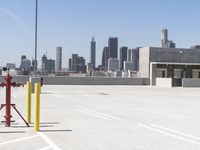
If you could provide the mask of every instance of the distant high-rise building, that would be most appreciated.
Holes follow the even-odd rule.
[[[132,55],[133,69],[134,71],[138,71],[139,69],[139,48],[134,48],[136,49],[132,49]]]
[[[56,50],[56,60],[55,71],[58,72],[62,70],[62,47],[57,47]]]
[[[26,59],[26,55],[22,55],[21,58],[20,69],[22,69],[21,65],[22,65],[23,60]]]
[[[7,68],[15,70],[16,69],[16,65],[13,63],[6,63],[6,66]]]
[[[23,59],[21,62],[20,68],[21,70],[21,74],[26,75],[28,75],[30,73],[31,69],[31,61],[28,59]]]
[[[22,55],[21,57],[21,61],[24,59],[26,59],[26,55]]]
[[[48,74],[50,74],[54,72],[55,70],[55,60],[49,59],[48,60],[46,55],[43,55],[42,60],[42,69],[43,73]]]
[[[119,70],[119,60],[116,58],[109,58],[108,61],[108,71],[115,71]]]
[[[86,73],[86,69],[85,60],[83,57],[79,57],[78,54],[72,54],[72,58],[69,59],[69,71],[79,72],[84,73]]]
[[[168,30],[167,29],[163,29],[161,33],[161,47],[164,48],[176,48],[176,45],[172,40],[168,40]]]
[[[35,64],[36,65],[36,69],[37,71],[38,61],[35,61],[35,59],[32,59],[32,62],[31,71],[34,71]]]
[[[120,70],[123,70],[124,69],[123,66],[124,61],[127,61],[127,53],[128,47],[121,47],[120,50]]]
[[[191,46],[191,49],[200,49],[200,45],[193,45],[195,46]]]
[[[72,69],[72,59],[71,57],[68,61],[68,70],[71,71]]]
[[[108,47],[104,47],[102,55],[102,65],[105,71],[106,70],[107,70],[108,65],[109,53],[109,48]]]
[[[176,48],[176,44],[171,40],[172,41],[168,41],[169,45],[169,48]]]
[[[132,49],[128,49],[127,52],[127,61],[130,62],[132,61]]]
[[[109,55],[109,58],[118,58],[118,38],[116,37],[110,37],[108,40]]]
[[[162,48],[168,48],[168,30],[166,29],[162,29],[161,36],[161,44]]]
[[[96,66],[95,62],[96,58],[96,42],[94,41],[94,37],[93,37],[91,42],[90,53],[90,62],[93,66],[93,70]]]
[[[125,71],[126,70],[130,70],[137,71],[139,68],[139,48],[135,48],[137,49],[128,49],[127,56],[127,61],[123,63]]]
[[[132,61],[125,61],[124,64],[124,70],[128,70],[133,71],[134,69],[134,65]]]

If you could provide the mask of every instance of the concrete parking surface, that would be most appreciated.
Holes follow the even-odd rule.
[[[161,88],[140,86],[51,86],[45,86],[42,88],[41,101],[41,117],[40,132],[33,132],[33,123],[28,129],[14,111],[12,111],[14,122],[11,127],[5,127],[3,123],[0,124],[0,149],[5,150],[45,150],[49,149],[62,150],[147,150],[200,150],[200,89],[196,88]],[[15,103],[20,112],[25,116],[25,88],[14,88],[12,91],[12,102]],[[0,103],[5,103],[5,88],[0,88]],[[0,120],[4,120],[4,108],[0,113]],[[33,110],[32,112],[32,121],[33,119]],[[33,95],[32,97],[32,105],[33,103]]]

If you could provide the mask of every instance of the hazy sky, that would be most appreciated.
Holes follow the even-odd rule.
[[[89,60],[90,50],[90,42],[93,36],[94,36],[97,43],[97,65],[101,62],[102,51],[103,47],[107,45],[108,37],[113,36],[117,36],[119,39],[119,47],[123,46],[127,46],[130,48],[141,46],[160,46],[160,32],[162,28],[169,28],[169,39],[174,41],[177,45],[177,47],[189,47],[192,45],[200,43],[200,8],[199,10],[200,0],[39,0],[39,15],[38,26],[39,30],[38,39],[38,60],[41,60],[41,57],[47,50],[48,58],[55,59],[55,52],[56,46],[63,46],[63,66],[66,67],[68,60],[72,53],[77,53]],[[21,55],[26,54],[30,60],[34,55],[34,30],[35,0],[0,0],[0,49],[1,53],[0,65],[3,66],[7,62],[12,62],[19,65]]]

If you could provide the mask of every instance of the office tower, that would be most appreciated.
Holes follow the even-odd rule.
[[[13,63],[6,63],[6,67],[10,69],[11,71],[12,69],[15,70],[16,69],[16,65]]]
[[[55,72],[55,60],[51,59],[48,59],[47,62],[47,71],[48,73],[52,73]]]
[[[109,48],[108,47],[104,47],[102,55],[102,65],[105,71],[106,70],[107,70],[108,63],[109,55]]]
[[[124,66],[124,70],[129,70],[138,71],[139,67],[139,48],[135,48],[137,49],[128,49],[127,54],[127,62],[126,60],[123,64]]]
[[[161,44],[162,48],[168,48],[168,30],[166,29],[162,29],[161,36]]]
[[[72,59],[71,57],[68,61],[68,70],[71,71],[72,69]]]
[[[21,62],[20,68],[22,70],[20,71],[27,72],[31,70],[31,61],[28,59],[23,59]]]
[[[134,48],[136,49],[132,49],[132,55],[133,69],[134,71],[138,71],[139,69],[139,48]]]
[[[55,70],[55,60],[49,59],[48,60],[46,55],[43,55],[42,60],[42,70],[44,74],[50,74],[54,72]]]
[[[200,49],[200,45],[193,45],[195,46],[191,46],[191,49]]]
[[[26,60],[26,55],[22,55],[21,58],[20,69],[22,69],[22,68],[21,65],[22,67],[22,62],[25,58]]]
[[[110,37],[108,40],[109,55],[109,58],[118,58],[118,38],[116,37]]]
[[[47,57],[45,54],[42,56],[42,71],[45,72],[46,71],[46,67]]]
[[[24,59],[26,59],[26,55],[22,55],[21,57],[21,61]]]
[[[35,59],[32,59],[32,64],[31,71],[34,71],[35,64],[36,65],[36,69],[37,71],[38,61],[35,61]]]
[[[79,72],[84,73],[86,73],[86,69],[85,60],[83,57],[79,57],[78,54],[72,54],[72,58],[69,59],[69,71]]]
[[[58,72],[62,70],[62,47],[57,47],[56,50],[56,62],[55,71]]]
[[[168,40],[169,46],[169,48],[176,48],[176,44],[171,40],[169,42]]]
[[[95,68],[96,64],[95,65],[96,55],[96,42],[94,41],[94,37],[93,37],[91,42],[90,49],[90,62],[93,66],[93,70]]]
[[[21,62],[20,68],[21,72],[21,75],[29,75],[31,70],[31,60],[27,59],[24,57]],[[24,58],[25,58],[25,59],[24,60]]]
[[[124,69],[123,66],[124,61],[127,61],[127,53],[128,47],[121,47],[120,50],[120,70],[123,70]]]
[[[119,70],[119,60],[116,58],[109,58],[108,61],[108,71],[115,71]]]
[[[128,49],[127,52],[127,61],[130,62],[132,61],[132,49]]]
[[[168,30],[167,29],[163,29],[161,33],[161,47],[164,48],[176,48],[176,45],[172,40],[168,40]]]
[[[132,61],[125,61],[123,65],[124,65],[124,70],[129,71],[127,70],[133,71],[134,69],[134,65]]]

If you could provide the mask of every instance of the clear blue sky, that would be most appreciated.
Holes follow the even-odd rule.
[[[55,50],[56,46],[63,46],[63,66],[66,67],[68,60],[72,53],[77,53],[89,60],[90,41],[94,35],[97,45],[97,63],[101,63],[102,50],[107,44],[108,37],[113,36],[117,36],[119,39],[119,47],[123,46],[127,46],[130,48],[141,46],[160,46],[160,32],[163,27],[169,29],[169,39],[173,40],[177,45],[177,47],[189,47],[192,45],[200,43],[200,8],[199,10],[200,0],[39,0],[39,19],[38,26],[39,30],[38,39],[38,59],[41,60],[41,56],[47,51],[49,58],[55,59]],[[0,49],[1,53],[0,65],[3,66],[7,62],[12,62],[19,65],[21,55],[26,54],[30,60],[34,55],[34,26],[35,0],[0,0]]]

